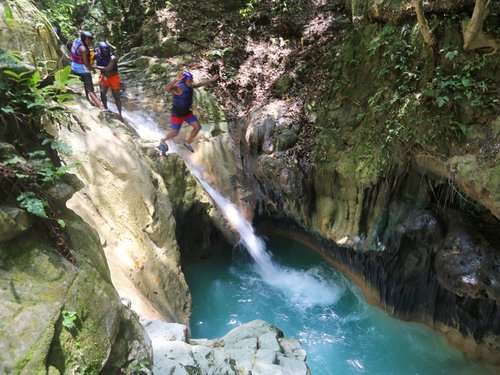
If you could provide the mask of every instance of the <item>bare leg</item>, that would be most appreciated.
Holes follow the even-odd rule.
[[[112,90],[113,98],[114,96],[115,103],[117,107],[120,118],[122,118],[122,105],[120,95],[120,91],[118,90]]]
[[[178,134],[180,130],[181,129],[175,130],[177,129],[171,129],[161,141],[163,143],[164,143],[169,140],[175,138]]]
[[[102,104],[105,109],[108,109],[107,104],[107,97],[108,87],[105,86],[101,84],[100,87],[100,95]]]
[[[89,99],[91,103],[92,104],[97,107],[101,109],[104,109],[103,105],[101,102],[98,98],[95,92],[89,92]]]
[[[191,144],[194,140],[197,135],[201,129],[201,125],[197,122],[194,122],[190,124],[192,126],[192,130],[187,140],[186,139],[186,143]]]

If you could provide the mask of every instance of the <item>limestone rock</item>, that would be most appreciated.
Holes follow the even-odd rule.
[[[26,61],[32,61],[34,66],[36,61],[44,61],[49,62],[47,69],[54,68],[56,64],[60,63],[62,55],[59,49],[57,39],[52,31],[52,27],[46,18],[34,5],[30,0],[8,0],[0,3],[0,48],[17,51],[21,52]]]
[[[78,162],[74,172],[84,187],[72,196],[67,205],[93,227],[97,229],[110,268],[112,281],[121,296],[130,300],[135,311],[145,318],[184,322],[188,320],[191,302],[188,288],[180,267],[180,255],[176,238],[175,222],[169,193],[161,176],[156,172],[154,164],[144,154],[134,134],[127,126],[113,118],[102,117],[98,111],[92,109],[88,104],[82,102],[76,104],[70,109],[78,113],[79,124],[74,126],[48,129],[55,137],[69,145],[74,152],[70,155],[60,155],[67,164]]]
[[[444,287],[460,296],[468,296],[474,298],[482,298],[487,297],[500,303],[500,276],[497,271],[500,267],[500,253],[482,236],[478,233],[463,226],[454,224],[449,231],[442,248],[437,254],[435,261],[435,267],[437,271],[437,275],[440,282]]]
[[[21,209],[16,207],[0,206],[0,242],[8,241],[18,236],[30,228],[32,224],[32,220],[29,214],[25,211]]]
[[[0,373],[36,374],[45,372],[46,367],[52,367],[51,373],[85,371],[92,373],[101,371],[111,356],[121,369],[136,357],[151,357],[148,353],[148,344],[143,330],[135,316],[127,315],[109,278],[109,272],[98,240],[94,231],[83,223],[76,215],[66,210],[62,216],[66,223],[66,230],[78,264],[72,265],[58,254],[48,238],[39,230],[29,230],[22,236],[0,245],[0,297],[2,301],[0,308]],[[74,329],[63,328],[62,311],[75,311],[77,318]],[[127,337],[125,346],[119,337],[123,335]]]
[[[283,151],[288,149],[293,146],[297,142],[298,138],[297,134],[291,129],[284,129],[277,135],[275,141],[276,149],[279,151]]]
[[[253,321],[234,329],[222,338],[214,340],[192,340],[185,342],[182,335],[178,341],[171,333],[179,330],[179,326],[161,322],[146,322],[145,327],[153,341],[154,355],[154,372],[158,374],[186,374],[217,375],[224,374],[245,375],[250,373],[254,375],[309,375],[310,371],[305,362],[305,353],[297,341],[285,338],[280,330],[262,321]]]

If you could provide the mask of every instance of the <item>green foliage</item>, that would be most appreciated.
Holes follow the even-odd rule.
[[[36,3],[45,13],[51,22],[59,26],[64,36],[69,37],[74,36],[77,32],[83,20],[83,16],[90,3],[89,1],[85,0],[41,0]]]
[[[248,0],[246,3],[245,7],[241,8],[239,11],[240,16],[243,18],[248,18],[254,15],[256,10],[256,7],[258,0]]]
[[[327,61],[327,77],[325,81],[329,83],[314,111],[318,117],[314,159],[322,165],[328,165],[343,173],[355,174],[360,180],[369,181],[372,176],[385,174],[391,164],[404,162],[417,149],[444,156],[452,149],[457,148],[474,131],[474,127],[498,115],[499,99],[495,91],[497,77],[490,73],[499,69],[498,56],[488,56],[463,52],[459,43],[462,35],[458,34],[460,19],[445,23],[436,21],[435,28],[437,35],[447,34],[447,38],[438,54],[433,55],[423,45],[417,28],[407,24],[399,25],[362,25],[348,31],[342,42],[320,61]]]
[[[3,15],[5,24],[10,28],[12,28],[14,25],[15,20],[14,19],[12,11],[8,3],[5,3],[4,6],[4,11]]]
[[[68,85],[75,82],[70,70],[69,66],[55,73],[53,84],[45,84],[42,79],[41,72],[35,69],[34,70],[24,66],[17,56],[0,49],[0,54],[5,59],[9,60],[14,69],[0,66],[0,104],[0,119],[5,123],[12,119],[18,122],[25,120],[27,115],[31,117],[39,118],[46,116],[55,120],[61,119],[64,112],[63,103],[67,101],[72,97],[67,89]]]
[[[62,104],[71,98],[66,87],[72,80],[69,67],[54,73],[53,77],[43,77],[41,70],[24,65],[17,55],[0,49],[0,132],[3,141],[15,146],[15,152],[5,155],[0,161],[0,189],[3,193],[1,201],[16,201],[19,206],[31,214],[41,219],[43,224],[48,227],[50,237],[54,240],[56,249],[70,261],[74,261],[68,248],[62,231],[67,224],[60,218],[46,190],[57,183],[72,166],[61,164],[57,153],[68,153],[72,150],[65,144],[49,137],[43,129],[42,120],[63,123],[68,116]]]
[[[25,209],[30,213],[36,216],[43,218],[48,218],[45,209],[47,203],[38,198],[34,192],[24,192],[17,197],[17,200],[20,206]]]
[[[63,310],[62,313],[63,320],[62,321],[62,326],[71,331],[72,330],[76,328],[76,322],[78,318],[77,312],[73,311]]]
[[[304,0],[247,0],[245,6],[240,9],[239,13],[242,18],[249,18],[253,16],[259,12],[265,12],[272,16],[282,16],[298,14],[303,11],[304,7]]]
[[[436,105],[440,108],[452,109],[462,103],[466,103],[472,107],[484,111],[490,111],[495,109],[498,105],[499,101],[494,95],[488,95],[490,88],[490,84],[488,80],[480,77],[480,72],[484,70],[488,62],[488,57],[484,56],[477,56],[467,59],[466,63],[453,63],[452,69],[439,66],[435,70],[433,79],[427,87],[425,94],[435,99]],[[441,50],[441,52],[447,60],[454,61],[458,55],[458,51]],[[460,108],[455,108],[456,110],[460,110]]]
[[[144,359],[142,360],[138,360],[140,361],[134,360],[129,366],[127,372],[127,374],[132,375],[139,375],[147,373],[151,373],[150,372],[152,366],[151,364],[148,360]]]

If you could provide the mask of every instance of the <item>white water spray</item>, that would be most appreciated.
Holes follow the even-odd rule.
[[[249,221],[245,219],[236,206],[228,199],[224,197],[205,180],[201,168],[195,165],[190,155],[186,152],[179,150],[174,141],[168,141],[169,153],[175,153],[181,156],[192,174],[215,203],[229,224],[240,236],[240,240],[256,263],[257,269],[264,281],[282,291],[296,304],[305,307],[310,307],[316,305],[330,305],[336,302],[342,294],[343,290],[334,284],[326,280],[313,269],[308,271],[299,271],[278,265],[272,261],[271,255],[267,252],[265,242],[255,234],[255,230]],[[165,134],[152,117],[140,111],[124,111],[123,116],[143,139],[159,141]]]

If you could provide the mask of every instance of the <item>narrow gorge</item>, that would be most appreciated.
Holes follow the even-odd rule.
[[[481,0],[263,0],[161,1],[5,0],[0,3],[0,350],[0,374],[286,374],[497,374],[500,364],[500,141],[500,2]],[[81,81],[70,75],[69,47],[82,30],[91,30],[97,43],[105,39],[118,57],[123,116],[112,99],[106,112],[86,101]],[[195,90],[193,110],[202,126],[190,152],[183,144],[192,129],[186,123],[163,157],[157,148],[168,129],[172,100],[165,87],[180,72],[190,71],[196,82],[213,82]]]

